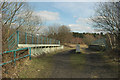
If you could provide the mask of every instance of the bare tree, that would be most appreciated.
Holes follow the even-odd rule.
[[[70,43],[72,39],[72,34],[70,28],[64,25],[60,26],[62,25],[56,25],[56,24],[52,26],[49,26],[46,32],[46,33],[48,37],[56,39],[61,41],[61,43]]]
[[[48,37],[52,38],[57,39],[58,29],[60,26],[59,24],[54,24],[49,26],[48,25],[47,30],[46,28],[44,32]]]
[[[118,37],[120,34],[120,23],[119,25],[120,17],[119,19],[120,15],[119,17],[120,13],[119,10],[120,8],[119,3],[120,5],[119,1],[118,3],[110,2],[106,2],[108,3],[100,3],[96,9],[96,13],[95,16],[97,17],[92,18],[93,23],[94,21],[94,26],[97,28],[101,29],[109,34],[108,35],[108,36],[111,46],[112,49],[116,47],[116,43],[118,39],[119,41]],[[114,37],[111,37],[111,35],[114,35]],[[110,38],[115,38],[113,40]]]
[[[16,15],[20,13],[21,9],[24,5],[24,3],[22,2],[1,2],[0,4],[0,8],[2,11],[2,26],[4,27],[6,25],[10,26],[12,22],[13,24],[16,20]]]
[[[40,17],[38,16],[34,16],[33,11],[27,3],[21,2],[0,2],[0,9],[2,12],[2,27],[3,27],[2,29],[4,36],[2,36],[3,38],[3,45],[6,44],[8,38],[11,34],[17,30],[23,29],[21,30],[23,31],[24,29],[24,31],[36,34],[41,28],[41,26],[43,23]],[[13,29],[12,26],[14,25],[15,25]]]
[[[2,13],[1,16],[2,14],[2,22],[1,20],[2,26],[2,35],[3,33],[2,38],[2,44],[5,45],[6,44],[7,46],[7,39],[10,35],[11,34],[15,31],[13,31],[11,32],[10,28],[11,24],[15,22],[16,20],[16,15],[19,14],[19,13],[21,9],[24,5],[24,3],[20,2],[17,3],[13,2],[0,2],[0,9]],[[5,48],[7,47],[2,47]]]
[[[58,24],[54,24],[54,25],[48,27],[46,31],[45,32],[46,35],[51,38],[56,39],[61,41],[61,43],[70,43],[72,39],[72,34],[70,28],[64,25],[62,25],[62,26]]]
[[[26,32],[32,33],[36,34],[41,28],[43,24],[43,22],[39,16],[32,16],[27,19],[25,25],[24,23],[25,28],[24,26]]]
[[[84,43],[88,45],[91,45],[92,42],[96,40],[94,36],[89,34],[86,34],[83,38]]]
[[[70,28],[64,25],[63,25],[59,27],[58,32],[58,38],[62,43],[66,43],[70,42],[70,41],[72,38],[72,34]]]

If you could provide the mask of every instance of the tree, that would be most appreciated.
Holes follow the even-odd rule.
[[[16,15],[18,15],[22,9],[22,7],[23,7],[25,3],[21,2],[0,2],[0,9],[2,12],[2,27],[4,27],[5,25],[12,26],[10,25],[16,21]]]
[[[51,38],[57,39],[58,29],[60,26],[59,24],[54,24],[49,26],[48,25],[47,30],[46,28],[44,32],[45,34],[46,35]]]
[[[1,16],[2,14],[2,22],[1,20],[2,26],[2,34],[3,32],[4,36],[2,36],[3,41],[2,39],[3,46],[4,45],[8,46],[7,45],[7,40],[9,36],[15,32],[17,31],[15,30],[20,30],[25,31],[30,33],[34,33],[34,34],[38,33],[41,28],[41,26],[43,23],[40,17],[36,16],[33,15],[33,12],[27,3],[21,2],[0,2],[0,9],[2,13]],[[13,25],[15,25],[14,29],[13,26]]]
[[[10,29],[11,24],[15,22],[16,21],[16,17],[15,17],[17,13],[18,15],[20,11],[24,4],[25,3],[20,2],[16,3],[12,2],[0,2],[0,8],[2,15],[1,13],[2,17],[2,21],[1,19],[2,27],[2,33],[3,35],[4,33],[4,37],[2,34],[2,41],[3,48],[7,48],[4,46],[7,45],[7,39],[10,35],[11,34]],[[13,30],[12,34],[14,32]]]
[[[64,25],[60,26],[62,25],[55,24],[51,26],[50,26],[44,31],[45,33],[48,37],[56,39],[61,41],[61,43],[69,43],[70,41],[71,39],[72,41],[72,34],[69,27],[68,27]]]
[[[96,39],[93,35],[88,34],[84,35],[84,36],[83,40],[85,44],[90,45],[91,45],[91,42],[96,40]]]
[[[120,18],[120,11],[119,13],[120,7],[120,2],[109,2],[105,3],[100,3],[96,9],[96,13],[95,16],[97,17],[92,18],[93,23],[94,21],[94,26],[99,29],[103,29],[101,30],[108,33],[107,35],[110,43],[110,45],[112,49],[116,47],[120,46],[120,45],[116,45],[116,43],[120,41],[119,37],[120,35],[120,22],[119,24]],[[111,36],[112,35],[114,36]],[[112,39],[113,38],[115,39]]]
[[[59,40],[63,43],[69,43],[72,38],[72,33],[70,32],[70,28],[64,25],[63,25],[59,27],[58,30],[58,40]]]

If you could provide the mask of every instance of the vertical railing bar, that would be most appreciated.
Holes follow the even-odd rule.
[[[41,35],[41,37],[41,45],[43,40],[42,37]]]
[[[48,43],[48,39],[50,38],[47,38],[47,45]]]
[[[50,40],[51,42],[52,45],[52,39]]]
[[[55,41],[56,43],[57,45],[57,40]]]
[[[46,44],[46,37],[44,37],[44,44]]]
[[[29,47],[29,51],[30,57],[29,55],[29,60],[31,60],[31,47]]]
[[[32,45],[33,43],[33,38],[34,38],[32,33]]]
[[[37,43],[38,45],[38,41],[39,37],[37,35]]]
[[[53,39],[53,43],[55,44],[55,39]]]
[[[54,38],[53,40],[53,45],[54,43]]]
[[[19,40],[19,31],[17,31],[17,46],[18,48]]]
[[[25,44],[27,44],[27,33],[25,31]]]
[[[59,39],[58,42],[57,44],[59,44]]]
[[[51,44],[51,37],[49,40],[49,44]]]
[[[14,65],[16,65],[16,51],[14,51]]]

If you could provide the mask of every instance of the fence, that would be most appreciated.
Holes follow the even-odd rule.
[[[29,59],[31,60],[31,48],[21,48],[21,49],[17,49],[17,50],[5,51],[6,52],[0,53],[1,56],[2,56],[2,59],[3,59],[2,64],[0,64],[1,67],[3,65],[14,62],[14,65],[16,65],[16,61],[26,57],[29,57]],[[4,59],[4,58],[7,58],[7,60]],[[26,51],[28,52],[25,54]],[[7,56],[5,56],[5,53]],[[10,54],[8,55],[8,54]],[[11,58],[9,59],[9,58]],[[24,55],[24,56],[23,55]],[[11,60],[10,60],[11,59]],[[8,60],[9,60],[9,61]]]
[[[16,49],[19,43],[20,44],[60,44],[60,41],[58,40],[53,39],[43,36],[35,34],[26,33],[26,32],[17,31],[11,35],[7,40],[8,40],[8,45],[7,43],[8,47],[8,50]]]

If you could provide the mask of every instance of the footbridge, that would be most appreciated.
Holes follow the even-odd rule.
[[[8,56],[4,56],[3,55],[5,54],[8,53],[13,54],[14,59],[11,60],[6,62],[2,61],[4,62],[0,65],[8,64],[6,63],[14,62],[15,64],[15,61],[25,57],[29,56],[31,60],[31,56],[35,57],[40,55],[42,54],[54,52],[56,50],[65,48],[61,45],[60,46],[60,41],[52,38],[49,38],[45,36],[37,34],[33,34],[25,32],[17,31],[13,33],[7,40],[6,45],[2,45],[5,46],[7,49],[7,51],[5,51],[2,53],[0,54],[2,55],[3,57],[4,58],[3,59],[7,57]],[[18,56],[20,55],[22,54],[26,54],[25,55],[21,57],[21,55],[20,57]],[[18,57],[19,57],[18,59],[17,57]]]
[[[49,38],[48,37],[37,34],[32,34],[25,32],[17,31],[11,35],[8,39],[8,48],[9,50],[16,49],[24,48],[28,47],[31,48],[31,55],[33,56],[37,56],[43,53],[47,53],[53,51],[57,49],[61,49],[64,47],[60,45],[60,41],[55,39]]]

